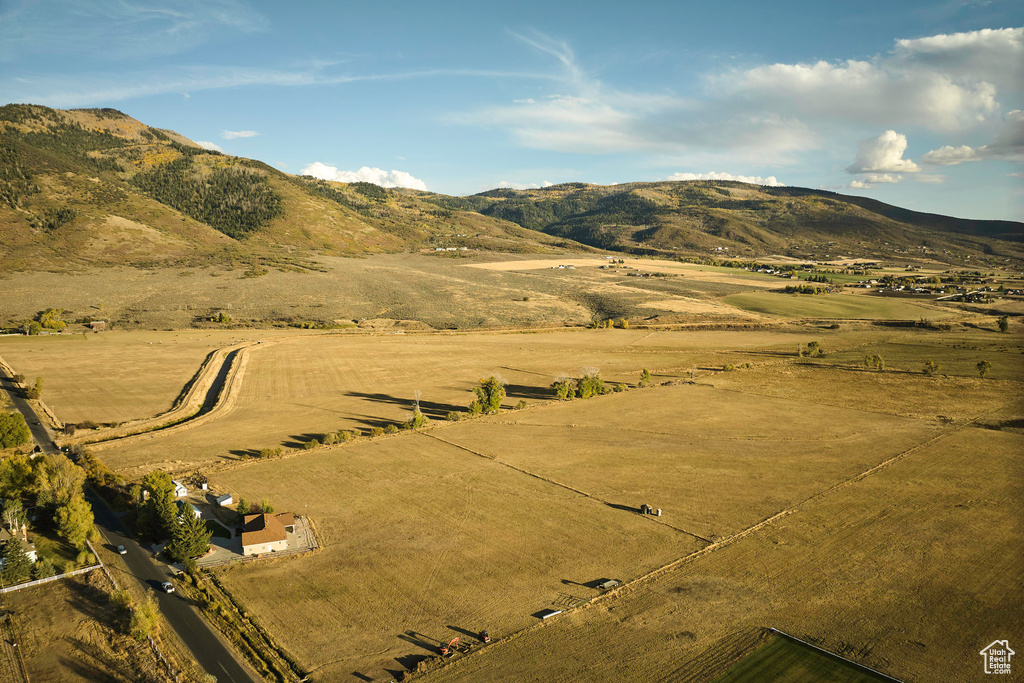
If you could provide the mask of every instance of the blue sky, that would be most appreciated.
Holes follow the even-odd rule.
[[[501,185],[523,188],[573,180],[600,184],[721,176],[865,195],[909,208],[970,218],[1024,219],[1024,3],[1014,0],[899,2],[642,2],[398,3],[97,0],[0,0],[0,102],[32,102],[60,108],[114,107],[152,126],[168,128],[231,154],[261,159],[286,171],[466,195]]]

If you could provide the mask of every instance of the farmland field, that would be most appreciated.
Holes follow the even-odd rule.
[[[731,668],[723,675],[714,679],[713,683],[755,683],[768,680],[780,683],[875,683],[887,679],[853,667],[839,660],[827,656],[799,643],[779,636],[762,646]]]
[[[939,319],[950,317],[952,313],[927,304],[923,305],[900,298],[858,294],[801,295],[772,292],[754,292],[731,295],[724,298],[723,302],[741,309],[754,312],[789,317],[806,317],[852,319],[915,320],[920,318]]]
[[[310,517],[324,543],[318,553],[216,570],[228,592],[315,681],[397,677],[453,637],[490,629],[494,643],[425,676],[426,681],[686,681],[711,680],[747,651],[743,635],[773,626],[907,681],[969,681],[977,650],[1003,633],[1019,632],[1021,526],[1013,511],[1022,449],[1020,335],[996,333],[990,319],[975,318],[945,329],[846,323],[837,326],[792,323],[769,329],[616,329],[513,332],[388,333],[267,330],[109,333],[82,341],[60,338],[22,340],[6,358],[14,367],[35,362],[59,415],[72,406],[77,383],[102,376],[110,351],[67,364],[74,382],[62,385],[61,357],[98,339],[133,356],[160,381],[144,382],[130,372],[109,378],[109,404],[77,405],[86,419],[136,403],[163,410],[195,370],[211,344],[266,338],[250,348],[231,406],[195,428],[97,447],[102,460],[132,481],[157,466],[185,476],[197,470],[208,476],[212,489]],[[429,428],[305,451],[303,443],[337,429],[359,430],[407,420],[416,391]],[[445,413],[464,409],[478,380],[493,373],[507,381],[506,411],[451,423]],[[559,376],[578,376],[585,368],[597,368],[609,384],[625,383],[629,390],[584,400],[556,401],[549,386]],[[256,449],[284,447],[282,458],[253,459]],[[867,354],[884,355],[885,371],[866,370]],[[607,594],[594,587],[610,577],[626,583]],[[642,368],[652,371],[654,387],[635,388]],[[812,341],[820,342],[824,356],[797,356]],[[941,364],[934,377],[920,372],[924,358]],[[535,616],[543,609],[565,610],[548,623]],[[644,503],[663,509],[660,517],[638,514]],[[990,377],[978,377],[978,360],[991,361]]]

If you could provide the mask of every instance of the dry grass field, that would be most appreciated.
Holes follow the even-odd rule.
[[[129,683],[140,680],[171,680],[156,659],[148,645],[141,645],[113,628],[116,617],[108,599],[110,582],[98,570],[88,574],[2,595],[4,622],[0,628],[5,636],[0,648],[8,652],[12,641],[16,641],[30,681],[57,681],[69,683],[104,681],[115,683]],[[0,678],[5,681],[24,681],[22,673],[3,669],[0,663]]]
[[[467,658],[423,680],[435,682],[468,681],[705,681],[723,671],[720,653],[728,654],[748,629],[774,626],[906,681],[966,682],[983,680],[979,650],[993,640],[1021,632],[1023,537],[1017,504],[1021,482],[1019,465],[1014,464],[1024,446],[1022,435],[970,427],[952,432],[862,479],[818,496],[758,531],[608,599],[566,615]]]
[[[1015,458],[1024,444],[1014,421],[1021,408],[1006,391],[1017,382],[865,373],[837,399],[835,389],[852,371],[839,366],[807,368],[791,363],[703,376],[708,383],[665,386],[569,403],[557,403],[412,434],[236,467],[212,476],[216,488],[310,514],[325,538],[325,550],[316,556],[230,570],[224,584],[321,681],[347,674],[392,675],[448,638],[485,627],[504,640],[429,678],[453,680],[683,680],[732,646],[730,638],[745,630],[775,626],[908,680],[969,680],[973,644],[999,590],[1008,596],[992,613],[1003,630],[1021,625],[1009,606],[1019,600],[1019,528],[1011,497],[1020,480]],[[693,535],[717,542],[714,550],[575,611],[572,598],[593,598],[600,592],[580,585],[606,576],[629,580],[708,545]],[[802,391],[785,384],[786,398],[764,395],[771,373],[802,372]],[[965,653],[954,678],[927,676],[939,663],[950,668],[956,647]],[[571,609],[542,627],[532,615],[544,606]],[[634,510],[643,501],[664,509],[662,518],[639,517]],[[969,589],[956,605],[939,604],[958,582]],[[955,638],[947,633],[959,614],[977,617]],[[973,571],[988,550],[1002,554],[990,571]],[[851,330],[847,345],[864,344],[873,334]],[[652,344],[670,344],[671,333],[659,333]],[[925,379],[946,389],[923,392]],[[952,422],[935,418],[941,411],[955,416]],[[907,664],[919,649],[931,654]],[[913,398],[908,412],[899,397]],[[900,332],[908,339],[928,332]]]
[[[0,338],[0,356],[30,381],[39,376],[44,378],[44,399],[64,422],[91,420],[97,423],[120,422],[165,412],[199,368],[208,353],[250,336],[246,331],[204,330],[187,330],[178,332],[114,331],[96,334],[58,335],[30,337],[18,336]],[[275,331],[261,331],[260,337],[272,337]]]
[[[252,464],[214,476],[212,485],[252,500],[270,499],[276,508],[310,515],[323,537],[324,550],[310,557],[244,566],[223,572],[223,583],[318,680],[336,680],[356,669],[375,677],[435,650],[439,643],[487,628],[497,635],[514,632],[537,620],[531,615],[545,608],[563,609],[597,592],[583,584],[604,578],[629,578],[701,547],[701,542],[653,519],[622,511],[558,486],[515,471],[425,435],[407,435],[287,460]]]
[[[472,398],[471,389],[481,377],[498,374],[509,383],[507,407],[523,400],[529,405],[552,398],[548,387],[558,375],[578,376],[584,367],[597,367],[608,381],[635,384],[642,368],[649,368],[660,381],[688,375],[692,367],[720,368],[723,364],[746,362],[749,351],[766,349],[789,353],[808,336],[801,331],[759,332],[683,332],[615,329],[514,334],[393,335],[377,336],[339,334],[310,336],[278,337],[277,343],[258,346],[251,351],[237,402],[229,413],[211,423],[175,434],[154,434],[152,439],[105,449],[103,458],[111,467],[134,475],[155,467],[179,468],[235,461],[240,452],[268,447],[296,447],[310,438],[341,429],[362,429],[408,419],[415,390],[422,391],[421,407],[430,418],[441,421],[449,410],[464,409]]]
[[[692,681],[711,679],[749,649],[749,634],[772,625],[908,681],[970,681],[984,644],[1020,631],[1022,529],[1014,496],[1022,486],[1021,335],[997,333],[977,319],[947,329],[844,323],[838,326],[794,322],[771,329],[697,330],[639,329],[432,333],[271,330],[110,333],[77,338],[0,339],[0,354],[25,375],[41,374],[60,418],[87,419],[165,410],[209,351],[243,338],[273,341],[251,347],[231,408],[195,428],[102,448],[105,463],[133,480],[153,468],[206,471],[214,488],[312,518],[324,542],[320,553],[218,570],[233,595],[317,681],[394,677],[447,640],[488,628],[497,642],[430,675],[425,680]],[[430,429],[261,460],[245,457],[256,448],[293,448],[330,430],[361,429],[405,420],[418,390]],[[571,402],[552,401],[551,381],[597,367],[608,382],[635,385],[642,367],[652,370],[656,386]],[[447,411],[466,407],[476,381],[493,373],[508,382],[507,408],[522,400],[528,408],[454,424],[442,419]],[[614,282],[606,272],[592,269],[595,290],[627,286],[665,300],[664,281]],[[77,393],[106,377],[106,394],[91,403]],[[606,595],[591,586],[605,577],[633,582]],[[798,359],[795,350],[820,341],[826,356]],[[868,353],[885,357],[886,372],[868,372],[863,361]],[[136,370],[106,374],[105,363],[128,357]],[[567,611],[543,625],[534,615],[545,607]],[[636,514],[642,502],[664,510],[659,518]],[[934,378],[920,374],[925,359],[942,364]],[[992,362],[990,378],[979,378],[976,363]],[[528,277],[577,277],[538,270]]]

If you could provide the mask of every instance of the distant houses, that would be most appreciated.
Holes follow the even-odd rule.
[[[247,556],[287,550],[287,535],[295,531],[294,515],[290,513],[282,513],[276,514],[260,513],[262,514],[245,515],[242,530],[242,543],[243,555]]]

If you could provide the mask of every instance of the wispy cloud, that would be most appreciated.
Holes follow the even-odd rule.
[[[99,59],[113,60],[150,57],[183,53],[210,39],[223,36],[225,31],[248,33],[266,30],[269,24],[265,17],[241,0],[93,0],[68,3],[55,0],[9,2],[0,19],[5,29],[0,33],[0,61],[8,61],[45,52],[49,54],[87,54]]]
[[[207,141],[198,141],[197,139],[196,143],[202,148],[223,153],[223,149],[215,143]]]
[[[226,140],[230,140],[242,138],[249,138],[259,136],[259,132],[252,130],[233,131],[223,130],[221,134],[221,137]]]
[[[104,73],[85,74],[77,77],[37,77],[0,80],[0,88],[6,100],[12,102],[29,102],[55,107],[80,107],[111,103],[142,97],[169,93],[194,92],[258,86],[291,87],[341,85],[360,82],[393,81],[448,77],[535,79],[550,80],[550,75],[525,72],[479,69],[425,69],[388,73],[366,74],[341,74],[329,73],[318,67],[298,69],[267,69],[227,66],[195,66],[164,70],[138,71],[119,74],[115,77]]]

